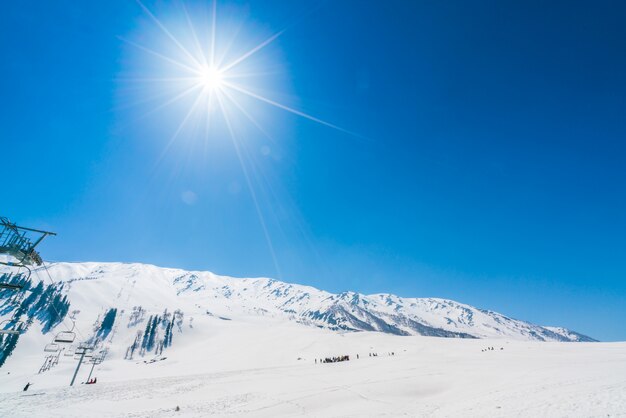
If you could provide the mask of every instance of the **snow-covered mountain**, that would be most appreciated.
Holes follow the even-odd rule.
[[[139,323],[145,314],[178,311],[178,320],[182,322],[183,316],[206,315],[226,320],[234,320],[245,317],[265,317],[339,331],[375,331],[399,335],[416,335],[461,338],[504,338],[518,340],[561,341],[595,341],[590,337],[562,328],[541,326],[514,319],[493,311],[480,309],[450,300],[434,298],[404,298],[390,294],[365,295],[353,292],[334,294],[308,286],[286,283],[266,278],[252,278],[240,279],[217,275],[209,272],[187,271],[141,264],[107,263],[53,263],[48,268],[52,279],[66,296],[70,304],[69,312],[73,312],[79,322],[96,320],[112,309],[135,316]],[[40,269],[33,274],[33,279],[46,277],[44,270]]]

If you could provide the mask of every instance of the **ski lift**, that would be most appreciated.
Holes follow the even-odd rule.
[[[74,353],[74,354],[79,355],[81,355],[86,352],[87,349],[88,351],[88,348],[84,346],[80,346],[78,347],[77,347]]]
[[[82,356],[85,360],[88,360],[92,358],[93,357],[93,353],[89,351],[86,351],[84,355],[81,353],[78,354],[74,353],[74,359],[79,361]]]
[[[75,351],[74,352],[75,359],[80,359],[81,356],[86,358],[90,358],[93,357],[93,347],[83,345],[79,345]]]
[[[89,362],[94,364],[97,365],[101,364],[103,362],[103,358],[99,356],[98,357],[94,357],[89,360]]]
[[[75,348],[72,344],[64,353],[64,356],[67,357],[69,357],[74,356],[75,352]]]
[[[44,352],[51,352],[55,353],[59,351],[60,351],[60,346],[57,344],[53,342],[54,343],[47,344],[44,349]]]
[[[73,331],[75,326],[75,324],[73,321],[73,325],[71,330],[67,331],[62,331],[57,334],[54,340],[55,343],[73,343],[75,339],[76,335]]]
[[[75,339],[75,333],[70,331],[60,331],[56,336],[54,340],[57,343],[72,343]]]
[[[18,284],[4,283],[0,283],[0,289],[16,290],[20,290],[24,287]]]
[[[55,233],[31,228],[22,227],[10,222],[6,217],[0,217],[0,254],[10,255],[18,261],[14,262],[2,262],[2,264],[19,267],[30,265],[40,265],[44,262],[35,248],[47,235],[56,235]]]
[[[0,282],[0,290],[4,289],[13,291],[17,291],[22,290],[24,286],[23,284],[28,282],[32,274],[31,269],[26,266],[15,266],[10,263],[0,262],[1,264],[7,265],[11,267],[17,267],[18,269],[25,268],[28,273],[25,278],[20,274],[11,273],[6,277],[3,278],[4,282]],[[18,280],[12,280],[12,278],[16,278]]]
[[[5,334],[13,335],[17,335],[23,333],[26,329],[26,324],[22,321],[16,321],[8,319],[0,322],[0,335]]]

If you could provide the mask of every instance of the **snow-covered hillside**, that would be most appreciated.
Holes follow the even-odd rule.
[[[455,301],[433,298],[403,298],[389,294],[366,295],[350,292],[334,294],[306,286],[286,283],[266,278],[240,279],[216,275],[209,272],[191,272],[140,264],[106,263],[55,263],[48,267],[53,282],[64,285],[61,293],[66,294],[69,301],[77,321],[91,324],[108,309],[115,309],[123,315],[129,315],[142,316],[163,313],[167,308],[172,315],[178,310],[178,320],[183,321],[185,316],[212,315],[228,319],[243,316],[260,316],[293,321],[306,325],[346,331],[378,331],[392,334],[468,338],[504,338],[520,340],[559,341],[594,341],[591,338],[563,328],[545,327],[514,319],[492,311],[479,309]],[[32,278],[47,278],[43,270],[39,269]]]
[[[378,331],[400,335],[416,335],[473,338],[500,337],[528,340],[567,341],[594,341],[588,337],[563,328],[543,327],[510,318],[498,313],[477,308],[450,300],[431,298],[403,298],[389,294],[364,295],[352,292],[333,294],[310,287],[263,278],[249,279],[237,279],[205,272],[189,272],[181,270],[159,268],[152,265],[108,263],[84,263],[78,264],[61,263],[52,265],[51,270],[54,279],[71,283],[85,279],[112,282],[120,288],[119,299],[125,287],[131,286],[134,292],[127,295],[126,303],[134,297],[137,301],[167,292],[183,297],[187,303],[192,302],[217,312],[281,317],[302,323],[338,330]]]
[[[180,416],[366,416],[498,416],[507,415],[544,416],[599,415],[621,412],[626,404],[624,372],[626,349],[623,343],[568,343],[585,337],[561,328],[544,328],[447,300],[401,298],[391,295],[333,294],[308,287],[264,279],[241,279],[138,264],[102,263],[59,263],[49,266],[51,281],[45,270],[37,269],[22,296],[0,293],[0,313],[5,319],[15,314],[10,306],[17,306],[28,328],[0,369],[0,416],[131,416],[136,417],[171,416],[176,406],[180,406]],[[87,342],[105,361],[94,366],[87,359],[78,372],[75,386],[68,387],[79,362],[74,353],[79,342]],[[74,322],[75,342],[57,344],[57,351],[43,351],[61,331],[71,329]],[[350,361],[321,365],[320,358],[348,355]],[[93,372],[98,385],[81,385]],[[20,391],[27,381],[34,384],[26,394]],[[437,338],[433,336],[470,337],[481,338]],[[0,346],[12,341],[3,337]]]
[[[193,272],[141,264],[107,263],[56,263],[35,269],[29,281],[23,283],[25,291],[0,290],[0,318],[4,320],[3,328],[9,328],[19,320],[27,330],[21,335],[0,335],[0,367],[20,364],[18,356],[41,356],[41,351],[46,348],[39,371],[46,372],[58,364],[61,354],[70,356],[81,342],[91,346],[103,356],[132,361],[167,355],[176,346],[205,344],[206,333],[214,332],[216,322],[228,321],[235,328],[243,324],[289,324],[303,328],[320,328],[335,332],[369,331],[402,336],[425,336],[473,339],[495,338],[524,341],[594,341],[588,337],[566,329],[543,327],[445,299],[423,298],[403,298],[389,294],[366,295],[350,292],[334,294],[306,286],[286,283],[266,278],[238,279],[205,272]],[[67,331],[76,335],[73,344],[57,344],[57,336]],[[21,364],[24,374],[38,366]],[[5,277],[3,281],[25,280],[21,276]]]

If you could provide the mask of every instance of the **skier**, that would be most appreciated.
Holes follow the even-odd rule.
[[[33,383],[28,382],[25,386],[23,390],[23,391],[27,391],[32,384]]]

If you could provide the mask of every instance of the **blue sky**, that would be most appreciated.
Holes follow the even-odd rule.
[[[246,102],[266,133],[260,132],[240,117],[234,119],[254,197],[223,122],[206,136],[187,129],[168,147],[174,128],[186,110],[184,102],[150,114],[156,102],[136,103],[157,92],[133,85],[135,77],[152,77],[160,64],[128,41],[169,52],[172,46],[136,2],[118,1],[93,3],[20,1],[4,4],[0,19],[2,111],[0,115],[3,184],[0,213],[19,223],[58,231],[41,246],[45,259],[75,261],[134,261],[241,276],[268,276],[334,291],[388,292],[406,296],[450,298],[541,324],[565,326],[603,340],[626,340],[621,318],[626,317],[626,25],[626,7],[619,2],[375,1],[299,2],[275,0],[218,3],[218,23],[242,26],[234,44],[252,45],[281,30],[287,30],[251,61],[269,71],[254,87],[273,99],[356,134],[351,135],[251,99]],[[176,31],[181,7],[147,0],[145,6]],[[190,10],[206,10],[210,3],[188,2]]]

